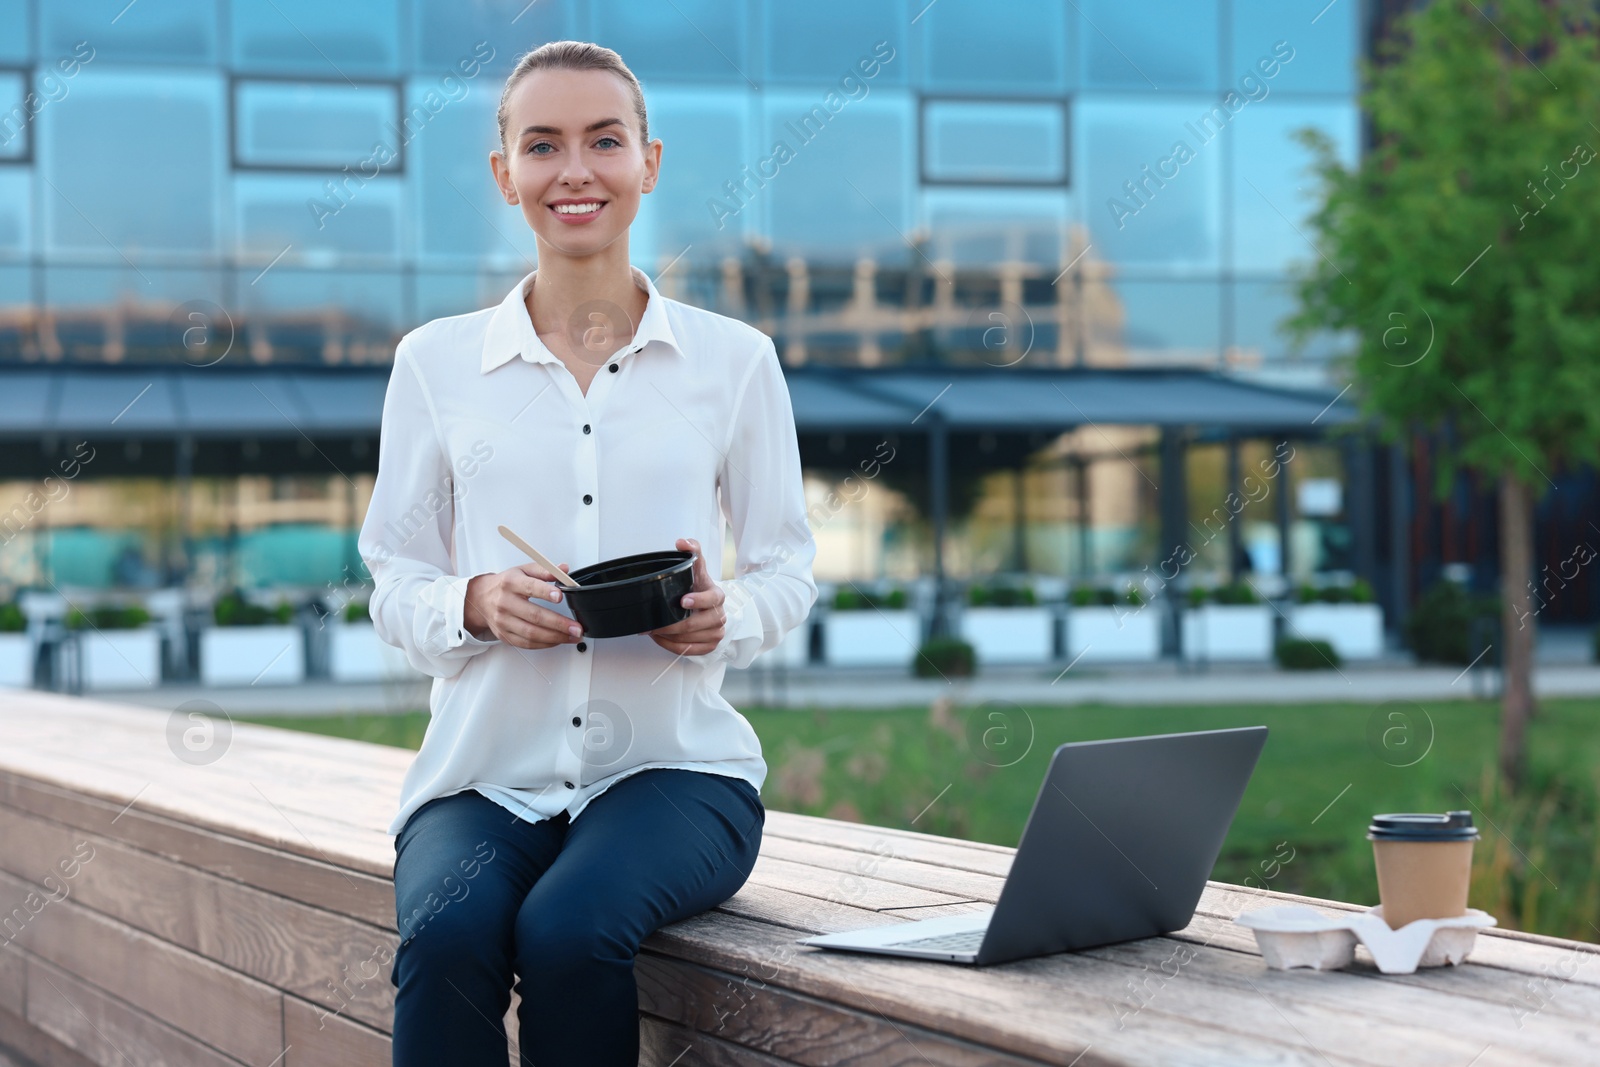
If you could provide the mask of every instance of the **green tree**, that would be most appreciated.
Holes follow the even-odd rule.
[[[1451,447],[1441,450],[1437,490],[1442,494],[1459,469],[1473,470],[1497,484],[1505,671],[1500,750],[1500,769],[1515,784],[1523,769],[1526,725],[1533,711],[1531,669],[1538,600],[1531,592],[1533,506],[1562,464],[1594,462],[1600,442],[1600,185],[1600,66],[1594,5],[1570,0],[1437,0],[1402,17],[1363,72],[1372,143],[1357,167],[1342,166],[1327,138],[1306,130],[1299,137],[1312,150],[1323,196],[1309,235],[1320,253],[1299,281],[1300,304],[1292,328],[1349,330],[1357,340],[1349,375],[1365,409],[1396,440],[1419,428],[1448,432]]]

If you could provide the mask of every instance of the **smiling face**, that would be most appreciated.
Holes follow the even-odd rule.
[[[630,91],[622,78],[608,71],[547,69],[529,72],[514,87],[509,98],[505,152],[491,152],[491,164],[497,183],[509,204],[518,204],[536,236],[542,263],[549,251],[574,258],[590,257],[620,241],[625,256],[627,230],[637,214],[641,196],[653,189],[658,174],[661,146],[659,138],[643,145]]]

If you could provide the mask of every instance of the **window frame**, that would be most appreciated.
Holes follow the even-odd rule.
[[[229,67],[226,71],[227,89],[228,160],[230,173],[242,172],[339,174],[345,172],[350,163],[340,165],[304,163],[262,163],[242,160],[239,153],[240,120],[238,96],[241,86],[250,83],[264,83],[389,89],[393,102],[393,130],[404,130],[406,78],[400,76],[351,78],[245,73]],[[407,171],[407,146],[403,141],[395,146],[395,160],[378,168],[377,175],[404,176]]]
[[[988,96],[952,93],[918,93],[916,111],[917,176],[920,187],[964,187],[1072,190],[1073,152],[1072,95]],[[1058,179],[1013,179],[941,178],[930,175],[928,164],[928,106],[944,103],[987,104],[1044,104],[1059,108],[1061,125],[1062,177]]]
[[[32,166],[36,158],[36,139],[34,135],[34,116],[29,116],[22,127],[24,142],[22,154],[15,156],[0,155],[0,166]],[[0,63],[0,75],[13,73],[22,76],[22,96],[18,106],[24,106],[28,96],[34,93],[35,80],[38,69],[37,63],[27,65]]]

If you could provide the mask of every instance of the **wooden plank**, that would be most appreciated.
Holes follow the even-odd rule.
[[[101,1067],[31,1024],[25,1018],[0,1008],[0,1046],[10,1049],[36,1067]]]
[[[1544,969],[1507,975],[1505,969],[1492,961],[1497,938],[1481,932],[1466,965],[1422,970],[1412,975],[1384,975],[1383,981],[1434,989],[1449,989],[1453,996],[1477,999],[1489,1007],[1458,1005],[1459,1009],[1474,1012],[1488,1011],[1518,1018],[1546,1010],[1587,1018],[1600,1018],[1600,989],[1595,986],[1600,975],[1600,953],[1576,952],[1539,964]],[[1228,949],[1260,957],[1253,933],[1230,920],[1198,914],[1185,929],[1170,935],[1175,939]],[[1372,974],[1370,952],[1358,945],[1357,954],[1358,967],[1349,973]],[[1539,952],[1550,951],[1539,945]]]
[[[69,973],[92,979],[109,993],[188,1034],[248,1064],[269,1065],[282,1052],[281,994],[275,989],[85,907],[69,898],[45,906],[16,939],[24,948]],[[34,887],[10,874],[0,873],[0,898],[20,899]]]
[[[239,1061],[228,1057],[107,994],[103,990],[35,957],[29,960],[28,1021],[43,1032],[81,1053],[86,1058],[98,1064],[125,1064],[134,1067],[238,1067]]]
[[[377,925],[394,924],[392,867],[381,877],[231,837],[201,825],[144,811],[138,804],[125,810],[123,805],[0,770],[0,804],[70,826],[92,831],[147,852],[204,869],[220,876]]]
[[[1446,983],[1393,983],[1370,966],[1326,973],[1269,971],[1257,957],[1211,947],[1197,947],[1177,957],[1170,939],[1154,938],[1086,950],[1078,955],[1124,965],[1137,975],[1132,988],[1125,988],[1118,1010],[1133,1014],[1130,1029],[1152,1002],[1167,1012],[1196,1016],[1216,1009],[1220,1000],[1249,1002],[1258,997],[1289,1019],[1310,1044],[1341,1050],[1354,1046],[1375,1052],[1388,1049],[1388,1062],[1436,1063],[1447,1067],[1471,1060],[1490,1045],[1497,1050],[1494,1062],[1552,1063],[1560,1060],[1564,1052],[1600,1040],[1600,1023],[1595,1016],[1552,1017],[1537,1027],[1522,1026],[1509,1011],[1487,1012],[1464,1003]],[[1263,1028],[1275,1020],[1258,1012]],[[1280,1018],[1277,1031],[1288,1033]]]
[[[1014,855],[1014,847],[986,842],[959,840],[908,829],[850,822],[803,814],[773,811],[768,813],[772,820],[769,824],[779,834],[800,839],[813,839],[808,835],[821,834],[815,840],[828,841],[872,840],[880,836],[892,836],[909,841],[919,841],[931,847],[955,844],[963,852],[991,852],[1001,856]],[[970,860],[971,856],[955,857]]]
[[[147,811],[163,813],[178,820],[203,823],[221,833],[363,871],[381,877],[393,873],[393,839],[375,828],[362,831],[317,812],[287,812],[283,805],[290,797],[268,780],[264,790],[251,777],[232,778],[190,768],[178,773],[151,763],[140,769],[106,763],[91,766],[70,755],[40,754],[10,748],[4,764],[10,771],[116,802],[119,808],[136,803]]]
[[[1515,931],[1493,928],[1479,933],[1470,960],[1475,965],[1502,969],[1541,980],[1552,978],[1600,987],[1600,944],[1572,941]],[[1253,888],[1209,882],[1197,910],[1197,916],[1232,919],[1243,912],[1278,904],[1301,903],[1332,913],[1364,910],[1361,906],[1296,895],[1265,893]],[[1239,928],[1253,946],[1253,935],[1243,928]],[[1519,978],[1514,984],[1520,989],[1525,983]]]
[[[710,1035],[743,1048],[759,1050],[779,1062],[817,1067],[911,1067],[924,1064],[934,1067],[1038,1067],[1041,1061],[1015,1057],[878,1015],[822,1002],[787,991],[745,970],[733,975],[642,952],[635,963],[642,1011],[678,1024],[693,1033]]]
[[[777,838],[768,843],[764,840],[760,854],[824,869],[870,875],[876,881],[936,890],[941,893],[993,903],[997,902],[1004,883],[1004,877],[947,867],[902,857],[892,852],[879,854],[863,853],[832,846]]]
[[[1253,957],[1249,967],[1263,978],[1269,973],[1260,962],[1252,933],[1229,920],[1199,916],[1186,933],[1187,940],[1210,942],[1221,937],[1223,943],[1218,945]],[[1470,971],[1481,980],[1485,996],[1490,988],[1500,988],[1501,1000],[1496,1018],[1507,1025],[1490,1027],[1482,1032],[1483,1041],[1469,1056],[1481,1050],[1484,1044],[1516,1046],[1519,1042],[1520,1029],[1505,997],[1504,984],[1469,966],[1457,970]],[[1173,943],[1166,939],[1153,939],[1136,943],[1128,949],[1114,947],[1099,951],[1115,959],[1124,954],[1158,951],[1159,955],[1153,964],[1147,960],[1131,964],[1154,972],[1160,977],[1159,963],[1172,955]],[[724,910],[770,918],[795,911],[786,903],[774,902],[765,909],[758,910],[748,907],[750,885],[724,905]],[[848,929],[878,924],[865,917],[882,913],[863,912],[859,909],[840,908],[823,923],[817,923],[820,929]],[[1561,1013],[1584,1019],[1583,1013],[1588,1004],[1578,991],[1566,990],[1567,1007]],[[1534,991],[1530,997],[1524,998],[1524,1013],[1539,1010],[1540,1005],[1555,1002],[1559,997],[1549,992]],[[1452,1029],[1444,1025],[1450,1012],[1459,1008],[1453,1004],[1442,1011],[1433,1001],[1413,1005],[1419,1013],[1425,1004],[1433,1004],[1432,1010],[1448,1033]],[[1425,984],[1434,975],[1413,976],[1413,982],[1419,983],[1419,991],[1429,996],[1438,996],[1440,991]],[[815,905],[809,910],[812,918],[822,918],[823,909]],[[1545,1046],[1544,1053],[1551,1055],[1558,1054],[1559,1046]],[[1408,1004],[1412,1003],[1397,992],[1394,998]],[[1332,992],[1332,987],[1317,987],[1319,992]],[[885,922],[902,921],[898,918],[883,918]],[[1139,1002],[1131,1001],[1129,1006],[1136,1009]],[[916,915],[900,918],[923,917],[920,912]],[[776,891],[767,887],[759,887],[769,892]],[[1404,1021],[1403,1014],[1394,1021]],[[941,908],[937,911],[961,910]],[[1095,955],[1094,949],[1086,955]],[[1472,1032],[1470,1027],[1463,1032]]]
[[[326,1015],[323,1007],[291,995],[284,998],[285,1054],[284,1067],[390,1067],[392,1060],[390,1034],[341,1017]]]
[[[10,936],[0,927],[0,1011],[6,1011],[20,1017],[25,1014],[26,963],[23,950],[9,941]]]
[[[327,1011],[353,1017],[386,1029],[392,1018],[394,988],[388,980],[388,965],[399,942],[398,933],[365,924],[212,875],[99,837],[0,807],[0,839],[8,843],[0,858],[0,868],[25,879],[33,871],[52,871],[61,856],[72,856],[87,845],[93,858],[79,865],[75,877],[60,882],[78,903],[271,985],[325,1005]]]
[[[733,975],[748,967],[775,987],[924,1028],[1021,1057],[1068,1065],[1081,1054],[1081,1067],[1097,1064],[1162,1064],[1204,1061],[1237,1062],[1237,1049],[1247,1046],[1261,1063],[1304,1063],[1309,1051],[1302,1045],[1262,1037],[1259,1024],[1268,1007],[1234,998],[1211,1005],[1207,1016],[1193,1020],[1147,1009],[1137,1041],[1120,1029],[1107,992],[1133,971],[1073,954],[1051,957],[1043,974],[1033,960],[974,970],[912,959],[836,953],[794,944],[794,933],[715,911],[663,928],[649,941],[653,952]],[[1329,1054],[1333,1063],[1387,1064],[1357,1056]]]
[[[945,893],[884,881],[863,873],[834,871],[788,860],[759,855],[748,880],[787,889],[798,894],[826,901],[878,908],[949,904],[968,899],[958,894]]]
[[[983,842],[958,840],[891,828],[842,822],[778,811],[767,810],[762,839],[778,838],[873,854],[890,851],[897,856],[958,870],[1004,877],[1009,873],[1016,849]]]
[[[640,1015],[640,1067],[784,1067],[783,1061],[648,1015]]]

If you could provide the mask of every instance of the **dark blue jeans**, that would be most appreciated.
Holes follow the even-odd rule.
[[[639,1053],[637,990],[632,963],[643,939],[660,927],[711,909],[737,892],[754,868],[766,815],[757,791],[744,780],[697,770],[651,768],[614,783],[571,821],[566,813],[532,824],[472,789],[431,800],[416,810],[396,837],[395,885],[398,929],[402,939],[390,976],[397,989],[393,1032],[394,1067],[504,1067],[509,1052],[504,1023],[515,971],[521,1064],[539,1067],[636,1067]]]

